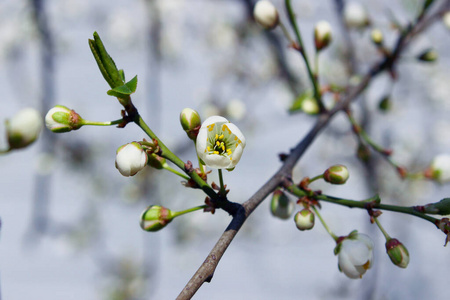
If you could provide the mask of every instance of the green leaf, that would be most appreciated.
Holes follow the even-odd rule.
[[[107,81],[111,88],[115,88],[124,84],[124,80],[122,80],[122,77],[113,60],[106,50],[102,41],[96,31],[93,35],[95,40],[89,39],[89,44],[92,52],[101,72],[105,79]]]
[[[135,77],[125,84],[121,86],[113,88],[107,92],[108,95],[113,96],[120,98],[124,98],[127,97],[136,91],[137,85],[137,74]]]

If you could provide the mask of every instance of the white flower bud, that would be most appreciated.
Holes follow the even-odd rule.
[[[433,160],[429,168],[431,178],[436,180],[441,183],[450,181],[450,155],[446,154],[443,154],[436,156]]]
[[[39,111],[32,108],[27,108],[20,111],[14,116],[10,119],[6,121],[6,129],[8,141],[10,149],[16,149],[23,148],[31,144],[37,139],[42,128],[43,121]]]
[[[338,262],[339,270],[344,273],[348,277],[354,279],[361,278],[369,268],[371,268],[373,260],[373,242],[367,235],[358,233],[355,231],[348,236],[339,241],[335,249],[335,255],[338,255]]]
[[[298,229],[302,231],[312,229],[314,226],[315,220],[315,216],[311,210],[307,209],[304,209],[296,213],[294,220]]]
[[[264,28],[268,30],[275,28],[279,23],[279,17],[278,12],[276,8],[270,1],[264,0],[260,0],[255,4],[253,14],[256,22]]]
[[[196,146],[197,154],[204,164],[212,168],[223,169],[233,169],[239,161],[245,146],[245,138],[237,126],[231,123],[225,118],[218,116],[213,116],[206,119],[203,123],[199,131],[196,142]]]
[[[331,41],[332,39],[332,30],[330,24],[326,21],[321,21],[316,24],[314,31],[315,45],[317,50],[321,50],[327,47]]]
[[[48,111],[45,117],[45,123],[47,128],[53,132],[57,133],[68,132],[72,130],[76,130],[80,128],[82,124],[83,119],[73,110],[61,105],[57,105]]]
[[[364,7],[358,2],[353,1],[351,2],[347,2],[344,9],[343,16],[344,14],[344,19],[348,27],[358,28],[362,28],[367,26],[369,23],[369,19],[366,11]]]
[[[294,209],[295,205],[286,195],[283,191],[279,190],[276,190],[273,194],[271,201],[270,207],[272,215],[281,219],[289,219],[291,216]]]
[[[201,120],[199,115],[198,112],[190,108],[184,108],[180,114],[180,122],[183,128],[187,134],[189,138],[195,141],[197,137],[201,124]]]
[[[349,176],[349,172],[346,166],[342,165],[335,165],[330,167],[323,173],[324,179],[324,180],[332,184],[343,184],[348,180]]]
[[[122,146],[117,149],[115,163],[116,167],[122,175],[128,177],[133,176],[141,170],[147,165],[148,158],[146,153],[140,144],[136,142],[133,142]]]

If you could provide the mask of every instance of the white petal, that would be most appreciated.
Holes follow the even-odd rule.
[[[341,270],[347,277],[354,279],[359,278],[361,274],[360,273],[355,267],[350,260],[350,258],[346,252],[342,249],[340,253],[338,255],[338,263]]]
[[[366,263],[369,259],[370,257],[370,251],[364,242],[356,240],[346,240],[344,241],[343,242],[343,249],[349,256],[351,262],[355,265],[362,265]]]
[[[232,162],[228,157],[220,155],[214,154],[208,154],[202,157],[201,157],[205,164],[210,167],[213,168],[221,169],[225,168],[229,168],[233,167]]]
[[[232,123],[228,123],[227,126],[233,134],[237,136],[240,141],[241,139],[242,147],[243,148],[245,148],[246,141],[244,136],[237,126]]]
[[[202,124],[201,128],[206,127],[214,123],[229,123],[229,122],[226,118],[219,116],[212,116],[208,118],[207,118]]]
[[[245,144],[241,144],[237,146],[232,155],[232,166],[234,166],[240,161],[243,151],[243,147],[241,146],[245,146]]]
[[[200,130],[199,131],[196,142],[196,150],[198,155],[200,156],[205,154],[205,149],[206,151],[208,137],[207,136],[207,128],[202,126]]]

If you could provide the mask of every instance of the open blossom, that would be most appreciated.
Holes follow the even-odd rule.
[[[354,279],[361,278],[372,265],[373,259],[373,242],[367,235],[358,233],[355,231],[338,243],[335,250],[335,254],[338,255],[338,260],[339,270],[344,273],[348,277]]]
[[[226,118],[218,116],[213,116],[206,119],[203,123],[199,131],[196,142],[196,146],[197,154],[204,164],[212,168],[223,169],[233,169],[240,160],[243,150],[245,147],[245,138],[237,126],[229,122]]]
[[[35,109],[31,108],[27,108],[20,111],[10,119],[6,121],[6,129],[9,146],[12,149],[16,149],[23,148],[34,142],[38,137],[42,128],[43,121],[41,116],[39,112]]]
[[[147,164],[148,158],[146,153],[140,144],[136,142],[131,143],[127,144],[120,147],[117,150],[115,163],[116,167],[123,176],[129,177],[134,175],[144,168]]]

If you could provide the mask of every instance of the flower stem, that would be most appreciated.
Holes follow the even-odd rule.
[[[199,210],[204,209],[208,207],[208,205],[203,205],[194,207],[181,211],[176,212],[172,212],[172,217],[174,218],[179,216],[182,215]]]
[[[375,222],[383,234],[387,242],[391,237],[389,235],[384,229],[378,219],[379,218],[374,217]]]
[[[338,238],[330,229],[315,206],[311,206],[315,213],[318,217],[322,224],[326,230],[335,241],[337,242]]]
[[[319,175],[318,175],[310,179],[309,178],[309,183],[311,183],[315,181],[323,178],[323,174]]]
[[[167,163],[163,165],[163,167],[164,169],[173,173],[181,177],[186,180],[189,180],[190,178],[190,177],[180,172],[179,172],[171,167],[170,167]]]
[[[290,43],[290,44],[294,45],[295,43],[295,42],[288,31],[284,24],[280,21],[279,24],[280,28],[281,28],[283,33]]]
[[[120,119],[112,121],[104,122],[100,122],[85,120],[83,119],[81,123],[83,125],[103,126],[110,126],[119,124],[123,122],[125,121],[122,119]]]
[[[218,169],[219,178],[220,184],[220,189],[219,193],[223,195],[225,191],[225,188],[223,180],[222,169]]]
[[[288,14],[290,23],[294,30],[297,40],[297,45],[296,49],[300,52],[305,62],[306,67],[308,72],[308,75],[313,86],[314,96],[320,108],[320,112],[324,112],[326,110],[322,101],[321,93],[319,88],[318,81],[313,72],[309,61],[308,56],[304,47],[301,36],[293,10],[291,4],[291,0],[285,0],[285,4]]]

